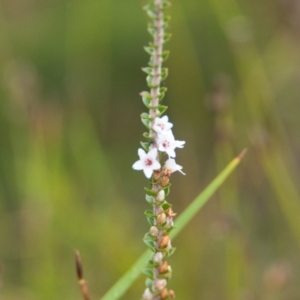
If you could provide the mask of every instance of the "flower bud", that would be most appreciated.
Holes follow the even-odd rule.
[[[169,295],[171,299],[174,299],[175,297],[175,292],[173,290],[169,290]]]
[[[159,202],[163,201],[165,198],[165,191],[164,190],[160,190],[157,194],[156,196],[156,200]]]
[[[166,224],[167,222],[166,227],[169,228],[174,225],[173,219],[171,218],[167,218],[166,222]]]
[[[167,176],[163,175],[161,179],[161,183],[160,181],[162,187],[164,187],[168,185],[169,183],[169,176]]]
[[[169,290],[168,292],[167,288],[164,288],[162,292],[160,294],[160,298],[163,299],[167,299],[167,298],[169,295]]]
[[[154,290],[157,291],[162,291],[165,287],[167,283],[166,279],[157,279],[154,283]]]
[[[162,213],[158,215],[156,219],[156,220],[159,226],[160,225],[161,225],[165,223],[166,221],[166,214],[164,213]]]
[[[165,261],[159,266],[158,270],[159,268],[159,273],[162,274],[160,273],[164,273],[168,271],[168,266],[169,268],[167,261]]]
[[[148,289],[150,288],[147,288],[144,293],[143,296],[143,300],[153,300],[154,298],[150,290]]]
[[[159,181],[159,180],[161,176],[161,172],[158,168],[158,170],[154,170],[153,175],[153,179],[155,182]]]
[[[166,213],[168,217],[172,217],[176,216],[176,213],[174,213],[171,207],[167,210],[167,212]]]
[[[157,227],[153,226],[149,229],[151,230],[149,231],[152,237],[157,237],[158,233],[158,231],[159,231]]]
[[[162,237],[159,243],[159,248],[166,248],[168,245],[170,241],[170,239],[169,235],[166,235],[162,236]]]
[[[158,252],[154,254],[152,260],[153,258],[153,262],[157,263],[161,263],[163,258],[163,254],[160,252]]]

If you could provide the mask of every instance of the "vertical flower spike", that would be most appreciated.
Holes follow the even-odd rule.
[[[168,58],[169,51],[164,50],[163,46],[169,39],[171,35],[165,32],[168,26],[169,17],[165,16],[165,11],[171,3],[167,0],[149,0],[149,4],[144,7],[151,20],[148,26],[148,30],[153,39],[145,49],[150,56],[149,66],[142,69],[147,75],[146,81],[150,91],[145,91],[140,94],[143,102],[149,111],[141,114],[141,121],[146,127],[148,131],[143,134],[147,141],[140,143],[144,149],[138,149],[139,160],[134,163],[132,167],[136,170],[142,170],[147,178],[150,179],[151,189],[145,187],[146,193],[146,199],[152,208],[145,211],[150,227],[149,232],[145,234],[144,239],[145,244],[154,252],[144,272],[147,276],[146,284],[146,288],[142,296],[143,300],[152,300],[171,299],[175,298],[175,293],[167,287],[168,282],[171,277],[172,269],[166,260],[176,250],[172,246],[170,237],[170,233],[174,226],[173,218],[177,214],[172,211],[172,206],[166,199],[170,190],[169,180],[172,173],[178,171],[184,174],[181,170],[181,166],[176,164],[173,158],[166,159],[166,154],[170,157],[176,157],[175,148],[182,148],[185,142],[175,140],[172,131],[173,125],[169,120],[168,116],[162,116],[167,107],[160,104],[166,92],[166,88],[161,86],[161,82],[166,79],[168,73],[168,69],[162,67],[162,63]]]

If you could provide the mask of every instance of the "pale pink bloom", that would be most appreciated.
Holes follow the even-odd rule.
[[[177,164],[176,165],[175,159],[170,158],[165,162],[164,169],[167,169],[171,171],[171,173],[176,172],[174,171],[178,171],[181,172],[183,175],[187,175],[185,173],[181,171],[183,167]]]
[[[168,122],[168,116],[164,116],[161,118],[157,117],[154,119],[154,123],[152,127],[156,132],[160,134],[166,132],[172,128],[173,126],[174,125],[170,122]]]
[[[158,146],[158,150],[162,152],[166,152],[169,156],[170,157],[176,157],[175,148],[183,148],[183,146],[185,143],[185,141],[179,141],[175,140],[174,136],[171,130],[168,131],[168,132],[161,134],[158,135],[158,141],[157,139]]]
[[[147,288],[144,293],[143,296],[143,300],[150,300],[154,299],[154,297],[149,289],[150,288]]]
[[[155,148],[151,149],[147,154],[142,148],[138,149],[138,153],[140,160],[139,160],[133,164],[132,168],[136,170],[143,170],[144,173],[147,178],[150,178],[152,175],[154,170],[160,169],[160,164],[157,160],[158,151],[157,148]]]
[[[158,292],[162,291],[165,287],[167,284],[167,283],[166,279],[157,279],[154,281],[153,288],[154,290]]]

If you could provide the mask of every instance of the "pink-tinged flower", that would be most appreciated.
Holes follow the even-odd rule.
[[[173,124],[169,122],[168,121],[168,116],[164,116],[161,118],[157,117],[154,119],[154,123],[152,127],[156,132],[160,134],[169,131],[173,126]]]
[[[142,297],[143,297],[143,300],[150,300],[154,299],[154,297],[149,289],[150,288],[147,288],[144,293]]]
[[[177,171],[181,172],[183,175],[187,175],[185,173],[181,171],[183,167],[177,164],[176,165],[175,159],[170,158],[165,162],[164,169],[172,171],[170,172],[172,173],[176,171]]]
[[[147,178],[150,178],[152,175],[154,170],[160,169],[160,164],[157,160],[158,151],[157,148],[155,148],[151,149],[147,154],[142,148],[138,149],[138,153],[140,160],[134,163],[132,167],[133,169],[138,170],[143,170],[144,173]]]
[[[183,148],[183,146],[185,143],[185,141],[179,141],[175,140],[174,136],[171,130],[169,130],[169,131],[163,134],[159,134],[158,137],[157,144],[158,142],[158,150],[162,152],[166,152],[169,156],[170,157],[176,157],[175,148]]]

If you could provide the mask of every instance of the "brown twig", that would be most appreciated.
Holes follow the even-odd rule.
[[[83,269],[80,254],[76,249],[75,254],[76,270],[78,281],[81,291],[84,300],[89,300],[92,298],[90,298],[88,289],[87,284],[83,276]]]

